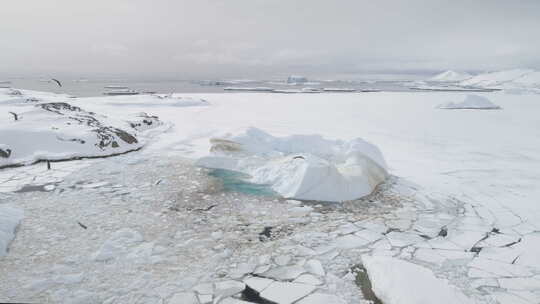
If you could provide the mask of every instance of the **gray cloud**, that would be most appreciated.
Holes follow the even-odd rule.
[[[56,73],[90,75],[98,74],[137,75],[189,78],[278,76],[296,72],[314,75],[356,75],[370,71],[442,70],[451,68],[461,70],[490,70],[515,67],[540,67],[540,1],[530,0],[500,1],[496,0],[464,1],[436,0],[384,1],[339,0],[335,1],[209,0],[176,1],[170,0],[102,0],[84,1],[62,0],[27,0],[2,3],[0,14],[0,74],[52,74]]]

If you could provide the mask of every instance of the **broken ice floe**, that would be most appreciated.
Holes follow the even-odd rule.
[[[393,257],[371,256],[364,255],[362,258],[363,264],[367,272],[374,292],[381,301],[386,304],[408,304],[431,303],[465,304],[473,302],[453,286],[449,285],[447,280],[437,278],[429,269]]]
[[[275,191],[284,197],[307,200],[332,201],[343,201],[355,199],[365,196],[371,193],[377,185],[384,181],[388,175],[385,161],[379,149],[375,146],[359,138],[351,141],[329,140],[317,135],[297,135],[286,137],[275,137],[261,130],[254,128],[250,128],[240,135],[212,139],[211,155],[198,160],[198,164],[204,167],[222,169],[241,172],[249,175],[252,183],[268,185]]]

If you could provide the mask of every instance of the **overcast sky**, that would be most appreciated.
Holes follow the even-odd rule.
[[[450,69],[465,70],[492,70],[516,67],[540,68],[540,0],[534,0],[405,0],[399,1],[365,0],[191,0],[6,0],[0,4],[0,74],[22,75],[35,74],[53,75],[58,74],[89,76],[98,74],[192,78],[245,77],[265,77],[297,73],[311,75],[356,75],[371,71],[395,72]]]

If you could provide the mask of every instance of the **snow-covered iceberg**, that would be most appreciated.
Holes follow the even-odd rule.
[[[387,176],[387,166],[380,150],[375,146],[359,138],[350,141],[332,140],[325,139],[319,135],[294,135],[286,137],[275,137],[259,129],[249,128],[239,135],[211,139],[211,155],[199,159],[198,164],[204,167],[237,171],[248,174],[252,183],[269,185],[272,189],[284,197],[307,200],[331,201],[335,202],[356,199],[370,194],[376,186],[385,180]]]
[[[470,74],[457,72],[450,70],[438,74],[433,77],[429,79],[430,81],[443,82],[454,82],[463,81],[472,77]]]
[[[497,109],[501,109],[501,107],[497,105],[492,102],[487,98],[483,96],[468,94],[463,101],[459,102],[450,102],[439,105],[437,108],[442,109]]]
[[[6,205],[0,205],[0,257],[6,255],[10,243],[14,238],[16,229],[23,217],[23,211]]]
[[[309,80],[305,77],[303,76],[294,75],[292,75],[288,77],[287,82],[289,84],[298,84],[305,83]]]
[[[363,265],[367,271],[373,290],[377,297],[385,304],[430,304],[434,303],[445,304],[468,304],[473,302],[457,289],[449,284],[447,280],[437,278],[432,271],[421,266],[392,257],[362,255]]]

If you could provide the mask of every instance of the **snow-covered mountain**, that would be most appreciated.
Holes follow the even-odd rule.
[[[440,82],[455,82],[462,81],[468,79],[472,77],[473,76],[465,72],[458,72],[450,70],[438,74],[428,80]]]
[[[499,88],[540,88],[540,72],[532,69],[514,69],[508,70],[480,74],[469,79],[463,81],[459,84],[466,86],[488,87]]]

